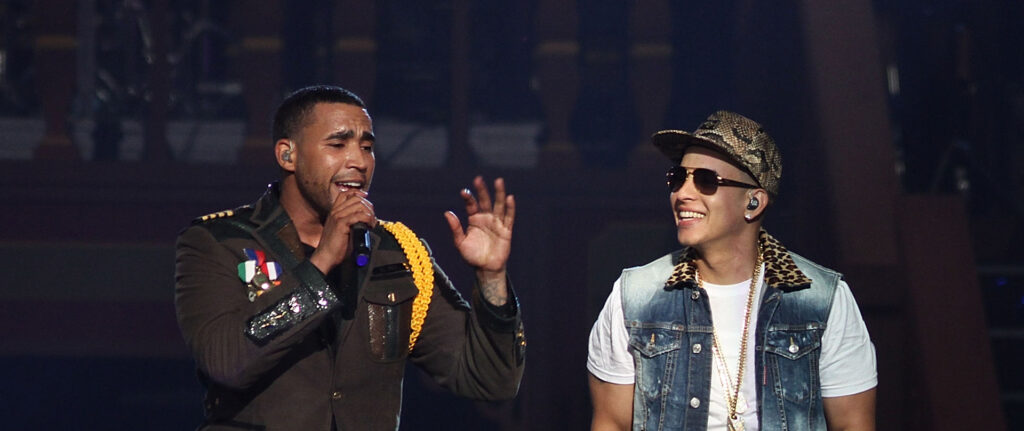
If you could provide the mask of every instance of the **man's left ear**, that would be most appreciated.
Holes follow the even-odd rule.
[[[747,194],[748,199],[744,213],[744,218],[748,221],[753,221],[760,217],[769,203],[770,198],[764,189],[754,189]]]

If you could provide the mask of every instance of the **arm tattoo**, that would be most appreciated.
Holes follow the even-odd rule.
[[[486,301],[491,304],[497,306],[501,306],[505,305],[508,299],[507,291],[504,280],[492,281],[482,282],[480,285],[481,294]]]

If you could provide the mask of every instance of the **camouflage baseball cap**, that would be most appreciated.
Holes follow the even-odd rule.
[[[733,163],[745,170],[773,197],[777,196],[781,177],[782,163],[781,156],[772,138],[766,133],[761,125],[741,115],[726,111],[718,111],[708,117],[693,133],[677,130],[662,130],[652,135],[651,139],[653,144],[675,163],[679,163],[687,147],[694,145],[700,145],[720,152],[732,159]]]

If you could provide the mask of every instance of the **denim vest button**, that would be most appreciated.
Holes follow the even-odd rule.
[[[700,293],[697,291],[693,291],[691,295],[691,299],[694,300],[698,300],[700,297]]]
[[[698,354],[701,352],[702,348],[701,344],[697,343],[692,346],[692,353],[697,354]]]
[[[699,399],[696,397],[692,397],[689,403],[689,404],[691,407],[692,408],[697,408],[699,407],[701,403]]]

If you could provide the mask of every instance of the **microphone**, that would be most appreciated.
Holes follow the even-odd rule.
[[[360,222],[353,225],[351,229],[352,248],[357,266],[362,267],[368,264],[370,257],[370,248],[371,240],[368,226],[364,223]]]

